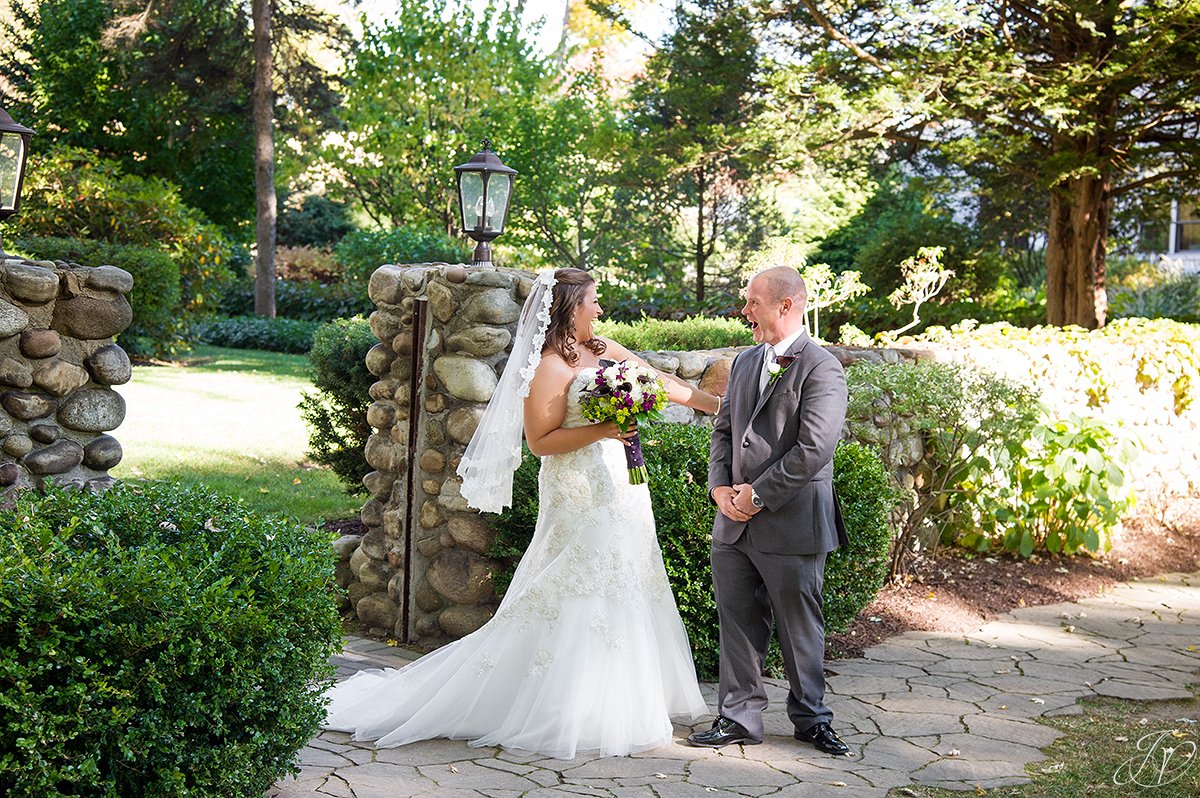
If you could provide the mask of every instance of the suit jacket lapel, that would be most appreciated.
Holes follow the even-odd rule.
[[[769,382],[759,396],[750,417],[752,421],[765,405],[777,383],[783,379],[782,373],[779,378]],[[784,356],[797,357],[811,339],[806,332],[802,332],[789,347]],[[757,360],[760,369],[755,375],[761,375],[762,360],[767,349],[763,348]]]

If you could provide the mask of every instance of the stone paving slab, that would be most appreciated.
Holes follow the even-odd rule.
[[[855,751],[852,757],[832,758],[793,740],[784,702],[786,683],[773,680],[768,683],[767,737],[762,745],[709,750],[682,745],[686,734],[709,725],[676,726],[676,745],[628,757],[556,760],[525,752],[469,747],[462,741],[430,740],[387,750],[352,741],[347,733],[323,732],[298,754],[299,776],[282,779],[264,798],[718,798],[722,796],[802,798],[885,798],[891,788],[926,784],[968,791],[1029,782],[1027,766],[1045,758],[1041,750],[1062,735],[1036,719],[1081,712],[1078,699],[1098,694],[1136,700],[1187,698],[1200,670],[1200,574],[1174,574],[1119,586],[1102,596],[1054,606],[1018,609],[968,634],[910,632],[868,649],[860,659],[827,663],[829,700],[837,728]],[[343,651],[333,659],[340,678],[366,668],[402,667],[420,654],[362,638],[348,638]],[[711,708],[715,704],[715,685],[700,686]]]

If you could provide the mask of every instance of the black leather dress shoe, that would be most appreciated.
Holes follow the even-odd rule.
[[[694,733],[688,736],[687,740],[690,745],[701,747],[719,748],[732,744],[755,745],[761,743],[761,740],[753,739],[741,725],[729,719],[722,717],[718,717],[709,730]]]
[[[839,738],[828,722],[821,722],[803,731],[796,731],[794,735],[795,739],[813,744],[820,751],[833,755],[847,755],[850,751],[849,746]]]

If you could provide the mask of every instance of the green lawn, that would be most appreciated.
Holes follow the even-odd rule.
[[[307,357],[202,346],[178,366],[135,366],[131,382],[117,388],[128,404],[124,424],[112,433],[122,444],[125,459],[110,473],[119,479],[171,479],[204,484],[221,493],[239,496],[260,513],[290,514],[305,522],[355,517],[365,498],[348,496],[333,472],[310,462],[307,457],[307,430],[297,407],[303,392],[310,390]]]

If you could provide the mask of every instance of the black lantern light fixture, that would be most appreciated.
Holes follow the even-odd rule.
[[[503,232],[512,194],[512,189],[517,171],[504,165],[492,150],[490,140],[485,138],[482,143],[482,149],[467,162],[454,167],[457,177],[457,190],[460,204],[462,228],[466,235],[477,242],[471,263],[491,265],[492,257],[489,243]]]
[[[18,208],[27,159],[29,143],[34,131],[15,122],[4,109],[0,107],[0,220],[4,220],[16,213]],[[4,254],[0,245],[0,255]]]

